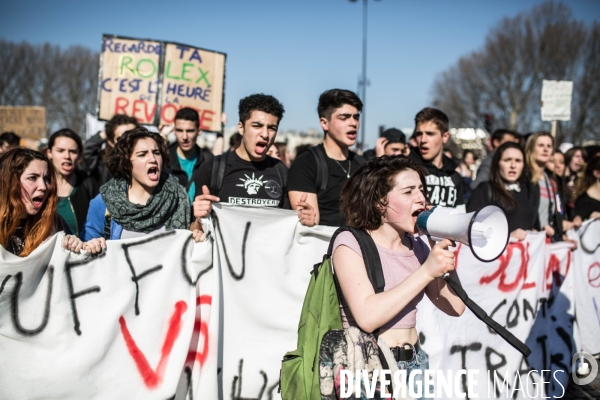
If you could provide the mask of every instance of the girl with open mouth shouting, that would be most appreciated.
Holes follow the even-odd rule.
[[[77,168],[82,156],[83,144],[80,135],[69,129],[61,129],[50,136],[46,153],[52,163],[56,173],[58,202],[57,211],[67,224],[71,232],[78,236],[83,228],[87,215],[90,201],[97,196],[99,187],[97,181],[82,170]]]
[[[57,212],[57,188],[55,171],[53,166],[46,156],[33,150],[21,148],[14,148],[3,154],[0,160],[0,245],[11,253],[21,257],[25,257],[32,253],[40,244],[59,231],[63,230],[69,233],[69,228]],[[84,244],[80,239],[73,235],[67,234],[63,240],[63,248],[78,254],[84,247],[90,254],[100,251],[101,244],[96,241]]]
[[[163,172],[170,159],[165,141],[158,133],[150,132],[141,126],[124,133],[114,147],[107,161],[107,166],[114,178],[101,187],[99,195],[91,201],[82,237],[85,241],[94,238],[104,238],[110,240],[133,238],[173,229],[190,229],[191,209],[185,188],[181,186],[175,177]],[[200,240],[202,232],[194,231],[193,236],[196,241]]]

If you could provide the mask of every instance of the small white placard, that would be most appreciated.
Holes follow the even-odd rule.
[[[541,109],[541,121],[563,120],[568,121],[571,117],[571,103],[573,88],[573,81],[559,81],[543,80],[543,84],[541,94],[541,100],[542,104]]]

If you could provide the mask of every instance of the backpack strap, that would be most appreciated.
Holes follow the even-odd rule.
[[[217,196],[220,191],[221,190],[224,178],[228,155],[229,151],[222,154],[213,158],[211,181],[209,190],[211,194]]]
[[[337,229],[331,239],[327,254],[328,259],[332,256],[333,246],[335,240],[338,234],[345,231],[348,231],[352,233],[358,242],[362,253],[369,279],[376,293],[380,293],[384,291],[385,283],[381,262],[376,246],[371,236],[366,231],[352,227],[346,226]]]
[[[105,219],[104,232],[104,236],[105,240],[110,240],[111,229],[111,225],[112,217],[110,213],[107,208],[105,215]]]
[[[317,175],[315,185],[317,188],[317,195],[318,195],[324,192],[327,186],[328,182],[328,169],[323,148],[320,146],[309,147],[309,151],[312,153],[316,160],[317,168]]]

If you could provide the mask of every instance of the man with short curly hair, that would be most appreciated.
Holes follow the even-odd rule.
[[[192,178],[195,184],[196,196],[193,205],[195,219],[204,218],[211,212],[212,202],[222,202],[231,204],[267,207],[287,207],[286,197],[287,167],[280,161],[267,155],[268,148],[274,143],[279,124],[284,113],[284,107],[275,97],[263,94],[253,94],[241,100],[239,104],[239,116],[238,131],[242,138],[242,144],[234,151],[225,153],[202,165]]]

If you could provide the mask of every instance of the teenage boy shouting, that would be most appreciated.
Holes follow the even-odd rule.
[[[417,144],[416,150],[411,150],[409,157],[421,161],[429,173],[426,177],[428,197],[431,204],[447,207],[453,207],[464,205],[463,192],[463,181],[460,174],[456,170],[458,164],[443,154],[443,146],[449,139],[449,120],[446,114],[439,110],[432,108],[424,108],[415,115],[415,130],[413,136]]]
[[[234,151],[225,153],[217,157],[211,162],[204,163],[193,176],[197,193],[193,203],[194,217],[197,219],[205,217],[211,212],[212,202],[222,202],[231,204],[282,208],[287,205],[286,196],[287,167],[278,160],[267,155],[267,151],[274,141],[284,110],[282,104],[273,96],[261,94],[254,94],[241,100],[239,104],[239,116],[238,131],[242,137],[242,144]],[[306,224],[314,222],[314,212],[307,204],[299,214],[300,221]]]

